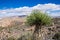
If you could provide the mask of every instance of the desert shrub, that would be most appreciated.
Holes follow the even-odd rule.
[[[25,36],[21,36],[21,37],[16,40],[27,40]]]
[[[24,35],[18,38],[17,40],[31,40],[31,34],[28,33],[27,35]]]
[[[4,29],[5,28],[0,26],[0,31]]]
[[[17,39],[18,40],[32,40],[31,37],[26,38],[28,37],[25,36],[23,36]]]
[[[11,37],[7,38],[7,40],[15,40],[15,38],[14,37]]]
[[[60,40],[60,33],[58,33],[60,32],[56,33],[53,37],[54,40]]]

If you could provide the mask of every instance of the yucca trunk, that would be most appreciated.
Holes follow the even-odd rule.
[[[41,40],[42,35],[41,34],[41,29],[40,25],[36,25],[35,28],[33,35],[33,40]],[[41,37],[38,36],[41,35]]]

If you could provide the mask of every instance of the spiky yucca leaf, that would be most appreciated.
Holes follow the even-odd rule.
[[[51,20],[52,22],[51,17],[44,13],[39,11],[40,10],[35,10],[33,11],[32,11],[31,15],[27,16],[27,24],[32,26],[33,25],[47,25],[51,24]]]

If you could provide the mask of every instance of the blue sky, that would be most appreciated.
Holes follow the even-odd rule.
[[[9,16],[21,15],[30,13],[33,9],[38,9],[46,12],[53,16],[60,16],[60,0],[0,0],[0,17]]]
[[[7,8],[14,8],[26,6],[34,6],[38,4],[44,4],[49,3],[60,4],[60,0],[0,0],[0,9]]]

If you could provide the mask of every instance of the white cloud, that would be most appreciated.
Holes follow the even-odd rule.
[[[29,14],[32,10],[37,9],[42,10],[44,12],[50,13],[50,15],[55,16],[53,15],[57,16],[55,15],[59,16],[60,16],[59,13],[60,15],[60,12],[58,12],[56,11],[59,10],[60,11],[60,5],[49,3],[47,4],[39,4],[35,6],[31,7],[23,6],[25,7],[14,8],[2,10],[0,10],[0,17],[6,16],[10,16],[19,15],[25,15]],[[53,12],[52,14],[51,11],[55,11],[58,13]]]

